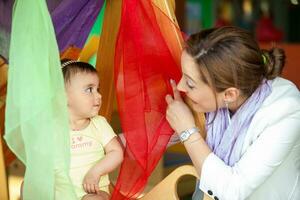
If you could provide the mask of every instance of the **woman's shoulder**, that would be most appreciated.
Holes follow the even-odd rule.
[[[267,130],[271,130],[272,134],[267,135],[274,137],[277,131],[285,134],[279,134],[280,136],[290,138],[297,138],[300,134],[299,130],[300,116],[300,92],[294,84],[288,80],[281,78],[275,78],[272,83],[272,91],[270,95],[266,98],[264,102],[260,108],[256,113],[253,118],[250,127],[249,125],[248,133],[245,139],[244,150],[246,150],[260,135],[269,133]]]
[[[290,120],[293,124],[297,119],[300,123],[300,93],[296,86],[291,82],[285,79],[281,78],[275,78],[272,83],[272,90],[271,94],[267,97],[260,108],[255,115],[252,121],[252,128],[257,131],[257,134],[262,130],[268,126],[271,126],[283,120]]]
[[[272,82],[272,89],[275,91],[285,91],[289,90],[292,93],[294,93],[298,95],[299,97],[299,91],[297,87],[294,83],[287,79],[280,77],[275,78]]]
[[[295,84],[288,80],[280,77],[278,77],[272,81],[272,91],[270,95],[266,98],[261,108],[269,110],[270,109],[275,109],[274,112],[276,112],[276,110],[282,111],[286,111],[287,113],[296,111],[300,111],[300,93],[298,89]]]

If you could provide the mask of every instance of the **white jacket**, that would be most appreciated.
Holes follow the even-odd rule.
[[[212,153],[207,157],[202,167],[200,182],[200,189],[214,199],[225,200],[242,200],[246,199],[253,200],[300,200],[300,95],[299,91],[294,84],[289,81],[282,78],[276,78],[272,84],[272,93],[266,98],[261,107],[255,115],[248,129],[243,146],[241,159],[232,167],[228,166],[220,159]]]

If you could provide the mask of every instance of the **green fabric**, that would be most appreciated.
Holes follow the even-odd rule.
[[[104,3],[98,16],[91,30],[91,32],[90,32],[86,43],[88,42],[91,36],[96,35],[100,36],[102,31],[104,16],[106,5],[106,1],[104,1]]]
[[[97,35],[95,36],[100,36],[102,32],[103,23],[104,19],[104,15],[106,6],[106,1],[104,1],[104,3],[98,16],[92,28],[90,33],[89,34],[88,38],[85,44],[86,45],[92,36]],[[96,68],[97,56],[95,53],[90,59],[88,62]]]
[[[68,116],[67,107],[62,74],[60,66],[58,47],[56,42],[54,30],[45,0],[15,0],[10,48],[10,61],[8,77],[8,84],[5,129],[5,140],[11,149],[26,166],[23,198],[26,200],[53,200],[55,197],[55,186],[59,186],[60,189],[57,194],[58,199],[71,200],[76,199],[68,174],[70,158]]]

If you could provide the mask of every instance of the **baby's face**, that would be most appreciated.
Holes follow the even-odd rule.
[[[97,73],[86,73],[77,73],[71,77],[70,82],[66,84],[66,90],[68,101],[68,108],[73,118],[79,119],[90,118],[98,115],[101,105],[101,96],[99,92],[99,79]]]

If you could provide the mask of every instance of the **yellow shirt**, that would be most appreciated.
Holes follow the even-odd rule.
[[[95,116],[97,117],[92,118],[89,125],[85,129],[78,131],[70,131],[71,156],[70,171],[70,176],[74,187],[76,192],[77,197],[81,199],[86,193],[82,187],[82,183],[85,176],[89,169],[106,156],[105,155],[104,146],[109,143],[116,135],[104,117],[100,116]],[[99,188],[104,191],[108,192],[109,179],[108,174],[101,176],[99,184]]]

